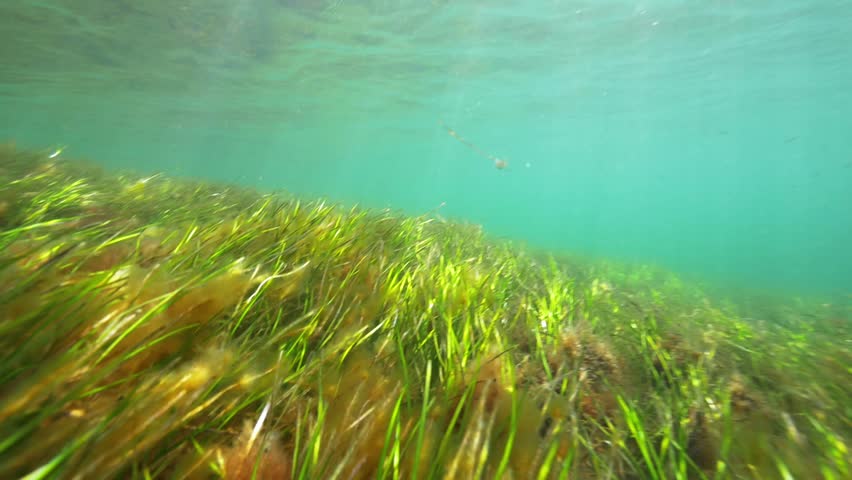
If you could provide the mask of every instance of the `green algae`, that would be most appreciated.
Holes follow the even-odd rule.
[[[711,294],[659,268],[543,255],[485,237],[479,227],[267,195],[231,186],[107,172],[48,152],[20,151],[8,144],[0,149],[0,456],[1,478],[713,478],[848,478],[850,461],[850,301],[764,298],[746,303]]]

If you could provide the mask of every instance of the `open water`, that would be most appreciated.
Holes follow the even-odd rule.
[[[38,149],[65,145],[69,156],[88,157],[107,166],[225,181],[419,215],[425,213],[482,224],[487,232],[544,249],[660,264],[689,276],[725,285],[847,295],[852,289],[852,7],[849,0],[635,1],[245,0],[5,0],[0,3],[0,138]]]

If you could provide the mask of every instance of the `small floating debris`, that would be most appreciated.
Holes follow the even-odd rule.
[[[508,162],[504,159],[499,158],[484,151],[468,140],[464,138],[453,129],[448,126],[441,120],[438,121],[439,125],[446,129],[449,134],[463,144],[475,152],[476,154],[493,162],[495,167],[499,170],[505,170],[508,166]]]

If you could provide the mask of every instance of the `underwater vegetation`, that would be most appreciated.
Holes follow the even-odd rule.
[[[655,268],[549,256],[489,238],[474,226],[299,200],[230,186],[104,171],[50,152],[22,151],[9,144],[0,148],[0,478],[366,479],[370,478],[629,479],[774,478],[850,479],[852,361],[849,304],[794,299],[742,304],[709,295],[671,273]]]

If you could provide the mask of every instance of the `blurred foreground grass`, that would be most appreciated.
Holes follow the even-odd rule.
[[[852,360],[849,297],[841,303],[771,299],[743,304],[717,299],[657,268],[549,257],[486,238],[477,227],[260,194],[231,186],[108,173],[50,152],[22,151],[9,144],[0,148],[0,478],[227,478],[231,479],[484,478],[517,479],[850,478]]]

